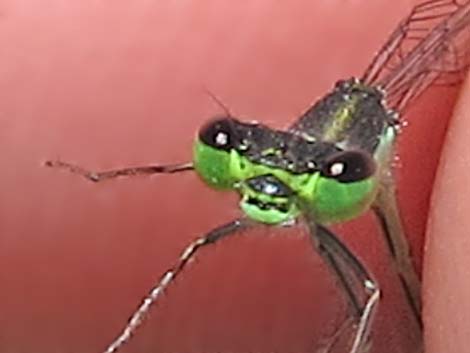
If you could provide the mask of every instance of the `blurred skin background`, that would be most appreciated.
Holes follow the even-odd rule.
[[[123,179],[94,185],[78,177],[41,166],[46,159],[60,158],[96,170],[138,165],[190,161],[193,136],[208,118],[224,112],[205,92],[213,92],[239,119],[258,120],[275,128],[286,127],[339,79],[361,74],[394,27],[418,1],[386,1],[302,0],[283,3],[271,0],[243,1],[64,1],[4,0],[0,5],[0,161],[3,167],[0,177],[0,351],[5,352],[100,352],[116,335],[157,278],[174,263],[183,247],[196,237],[240,215],[235,194],[211,191],[193,174]],[[326,268],[311,248],[303,229],[261,229],[234,237],[202,252],[164,297],[125,352],[205,353],[262,352],[302,353],[315,351],[343,320],[345,305]],[[409,124],[399,139],[396,166],[400,204],[416,265],[422,270],[424,244],[424,313],[428,353],[463,352],[464,338],[470,335],[466,259],[470,244],[466,232],[468,195],[466,141],[466,94],[464,90],[441,157],[441,148],[459,89],[446,87],[428,91],[405,116]],[[389,353],[410,352],[414,344],[413,324],[374,218],[370,214],[334,228],[379,282],[384,292],[373,330],[373,352]],[[430,213],[430,196],[439,160],[441,160]],[[424,239],[429,214],[428,239]]]

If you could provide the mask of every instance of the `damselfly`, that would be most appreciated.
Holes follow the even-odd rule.
[[[420,282],[410,259],[409,248],[399,216],[391,167],[395,141],[402,124],[400,117],[406,109],[425,89],[434,84],[455,82],[467,67],[470,35],[470,1],[428,0],[414,7],[411,12],[398,26],[361,77],[338,81],[333,90],[313,105],[285,131],[276,130],[259,123],[240,121],[229,113],[211,120],[199,130],[195,141],[192,162],[182,164],[135,167],[99,172],[93,172],[63,161],[49,161],[45,165],[65,169],[96,182],[112,179],[117,177],[195,171],[209,187],[222,190],[232,190],[238,193],[243,217],[213,229],[187,246],[176,263],[151,290],[119,336],[106,349],[106,353],[116,352],[129,339],[139,326],[152,305],[183,270],[194,255],[203,247],[260,224],[275,226],[291,226],[302,220],[307,225],[311,242],[334,275],[348,302],[350,320],[356,327],[350,353],[365,352],[369,346],[369,333],[380,294],[379,285],[353,253],[328,229],[329,225],[352,219],[371,209],[377,217],[385,237],[405,294],[416,321],[418,330],[421,330]]]

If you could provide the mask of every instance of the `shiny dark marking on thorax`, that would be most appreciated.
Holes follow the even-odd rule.
[[[315,140],[338,144],[345,149],[358,148],[373,154],[379,143],[380,138],[388,126],[396,126],[397,122],[396,114],[384,106],[383,93],[376,88],[364,85],[354,78],[349,80],[337,82],[335,89],[308,109],[291,128],[290,131],[301,136],[309,136]]]

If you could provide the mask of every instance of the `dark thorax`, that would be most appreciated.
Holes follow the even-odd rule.
[[[309,136],[315,140],[333,143],[344,149],[361,149],[373,154],[379,143],[380,138],[387,127],[397,125],[397,117],[394,111],[387,109],[383,92],[376,88],[364,85],[356,79],[351,79],[346,81],[339,81],[332,92],[328,94],[308,109],[292,127],[291,131],[302,136]]]

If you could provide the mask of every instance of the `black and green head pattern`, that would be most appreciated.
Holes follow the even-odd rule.
[[[335,90],[308,110],[289,131],[275,130],[259,123],[246,123],[229,116],[219,117],[209,122],[199,131],[194,148],[194,166],[200,177],[210,186],[217,189],[236,190],[241,196],[240,207],[249,218],[268,224],[280,224],[294,220],[301,214],[306,212],[314,216],[317,222],[324,224],[339,222],[354,218],[368,209],[375,197],[381,160],[393,141],[395,135],[390,113],[384,108],[381,93],[377,90],[362,86],[355,79],[338,83]],[[375,127],[370,133],[370,123]],[[363,128],[368,123],[368,129]]]

